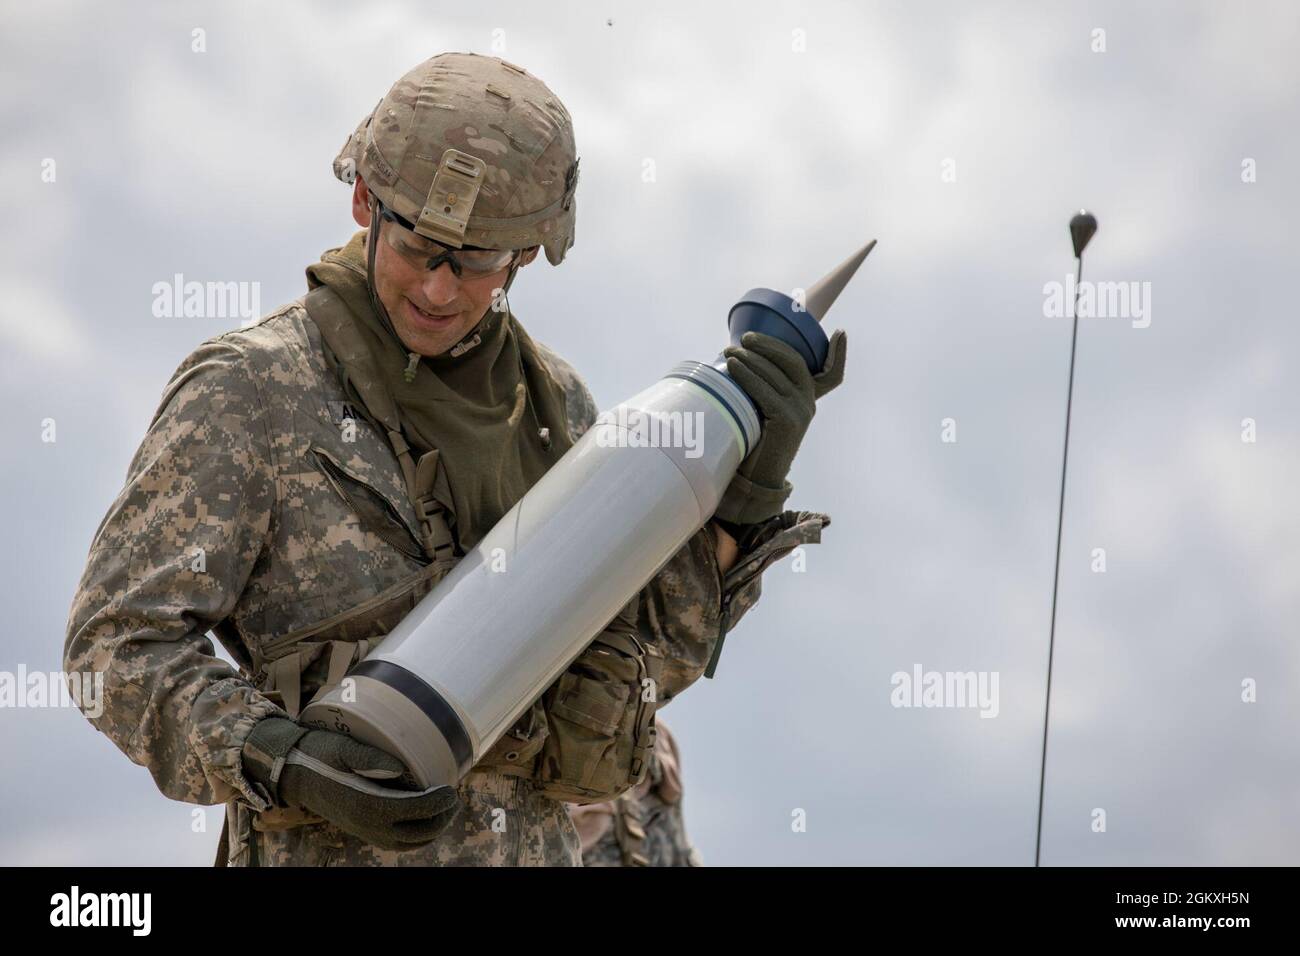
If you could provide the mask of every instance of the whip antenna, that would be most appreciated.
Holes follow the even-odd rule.
[[[1067,391],[1067,400],[1059,499],[1054,578],[1052,595],[1046,692],[1035,855],[1035,867],[1040,866],[1045,782],[1052,671],[1059,580],[1065,494],[1078,323],[1078,307],[1082,270],[1082,253],[1097,230],[1097,221],[1093,215],[1081,209],[1070,221],[1069,226],[1076,262],[1076,284]]]

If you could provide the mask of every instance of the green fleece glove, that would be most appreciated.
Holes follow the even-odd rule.
[[[752,331],[744,334],[739,345],[725,348],[728,375],[748,394],[758,408],[763,420],[761,437],[724,493],[714,516],[727,528],[758,524],[780,514],[793,487],[786,479],[799,447],[816,410],[816,401],[843,381],[846,353],[846,334],[838,329],[831,337],[826,361],[820,373],[813,375],[796,349],[773,337]]]
[[[338,733],[307,728],[287,718],[269,717],[257,722],[243,746],[243,765],[247,776],[264,786],[279,802],[308,810],[363,841],[390,850],[410,849],[433,841],[450,822],[459,805],[455,789],[447,785],[422,792],[377,784],[371,781],[400,781],[407,768],[390,754]]]

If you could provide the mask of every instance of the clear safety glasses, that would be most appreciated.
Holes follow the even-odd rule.
[[[492,250],[469,247],[451,249],[415,232],[409,223],[380,203],[379,208],[381,238],[396,252],[414,266],[432,271],[446,261],[456,276],[470,279],[491,275],[504,269],[512,263],[520,250]]]

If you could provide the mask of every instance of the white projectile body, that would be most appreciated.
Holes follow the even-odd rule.
[[[422,787],[456,783],[592,641],[614,616],[710,518],[739,465],[759,437],[759,417],[745,393],[716,367],[685,361],[655,384],[606,414],[562,457],[349,676],[356,683],[327,691],[304,710],[303,722],[348,734],[402,758]]]

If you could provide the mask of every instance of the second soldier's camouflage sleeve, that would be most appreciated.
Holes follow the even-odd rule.
[[[724,635],[735,626],[760,597],[762,572],[801,545],[819,542],[822,528],[830,524],[830,517],[821,513],[788,511],[766,522],[724,577],[719,570],[716,534],[711,522],[698,532],[676,553],[640,593],[639,630],[653,641],[665,657],[659,697],[665,704],[702,676]],[[569,429],[576,441],[597,419],[597,408],[588,388],[570,366],[548,349],[566,393]]]
[[[259,392],[236,348],[218,341],[203,345],[182,364],[165,391],[158,413],[130,466],[127,482],[98,530],[70,614],[65,653],[66,670],[104,672],[103,711],[90,721],[135,762],[147,768],[166,797],[210,805],[239,797],[258,810],[268,807],[267,795],[243,776],[240,750],[255,721],[282,711],[216,655],[206,632],[231,614],[262,550],[277,498]]]

